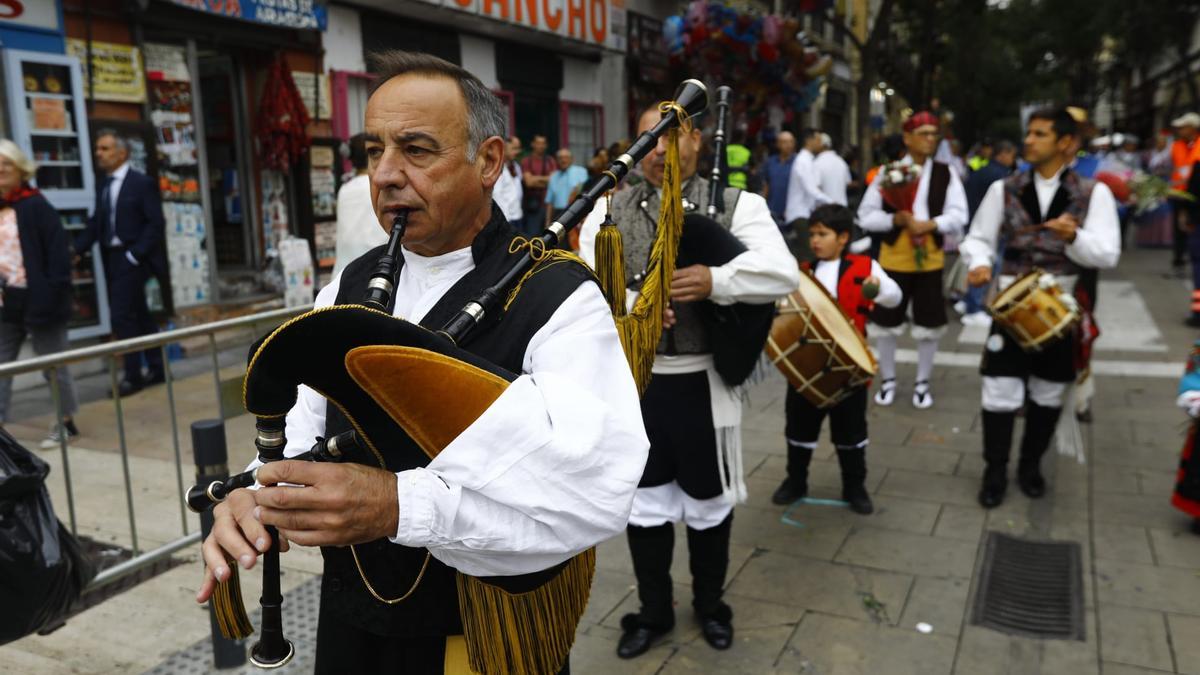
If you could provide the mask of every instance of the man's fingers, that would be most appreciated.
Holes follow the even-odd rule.
[[[337,520],[329,511],[281,510],[265,507],[260,507],[257,511],[257,517],[262,523],[274,526],[279,530],[287,532],[313,530],[334,530],[339,529],[345,525]],[[295,541],[304,544],[299,539]]]
[[[253,545],[247,538],[246,527],[239,528],[239,523],[231,518],[227,518],[215,523],[209,538],[216,548],[210,555],[207,542],[205,560],[215,571],[226,563],[226,554],[245,569],[252,569],[259,553],[256,549],[257,541]],[[256,540],[265,539],[266,535],[265,529],[259,525],[262,535],[252,535]],[[226,578],[218,574],[219,580]]]
[[[207,602],[215,590],[217,583],[210,568],[206,566],[204,572],[204,579],[200,588],[196,596],[197,603],[202,603]]]
[[[261,506],[277,509],[293,509],[300,510],[316,508],[321,504],[321,496],[317,490],[307,487],[287,486],[262,487],[256,493],[256,503]]]
[[[282,537],[286,534],[287,539],[293,541],[298,544],[304,546],[338,545],[340,542],[329,539],[330,533],[317,531],[295,530],[282,530],[281,528],[280,533]]]
[[[316,462],[292,460],[284,460],[266,463],[258,469],[257,479],[260,484],[266,486],[272,486],[281,483],[290,483],[300,485],[311,485],[317,483],[322,477],[326,477],[329,466]]]

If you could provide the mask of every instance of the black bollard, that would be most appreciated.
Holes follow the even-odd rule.
[[[191,424],[194,460],[196,468],[196,484],[205,486],[213,481],[225,481],[229,476],[226,439],[222,420],[201,420]],[[218,669],[234,668],[245,664],[247,660],[245,646],[242,641],[226,639],[220,632],[211,601],[209,609],[214,665]],[[213,523],[212,510],[208,509],[200,513],[202,540],[206,539],[211,531]]]

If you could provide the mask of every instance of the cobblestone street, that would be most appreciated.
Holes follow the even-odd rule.
[[[832,448],[824,438],[812,471],[810,503],[777,508],[768,499],[784,473],[783,381],[776,376],[753,391],[744,429],[750,501],[736,510],[727,597],[735,612],[736,642],[728,652],[708,648],[692,618],[685,538],[679,535],[673,564],[678,625],[666,640],[635,661],[615,657],[621,615],[638,607],[626,541],[620,537],[601,545],[593,594],[572,655],[573,674],[629,673],[1012,674],[1056,673],[1121,675],[1200,672],[1200,538],[1188,532],[1189,521],[1168,504],[1186,419],[1172,402],[1193,332],[1181,325],[1187,292],[1180,280],[1163,278],[1165,252],[1133,251],[1104,281],[1099,299],[1102,336],[1095,359],[1098,376],[1094,423],[1082,426],[1087,462],[1048,454],[1044,466],[1051,489],[1043,500],[1031,501],[1012,486],[1004,506],[987,513],[975,503],[981,471],[977,361],[983,334],[954,327],[944,339],[934,378],[935,408],[918,412],[908,402],[913,360],[901,352],[900,395],[892,409],[870,408],[869,487],[877,513],[862,517],[828,501],[839,497],[840,479]],[[208,617],[192,600],[201,572],[194,551],[184,564],[71,619],[67,626],[46,637],[33,636],[0,648],[0,661],[7,672],[79,673],[142,672],[156,667],[208,636]],[[1084,641],[1017,638],[971,624],[971,601],[977,589],[985,536],[991,530],[1028,538],[1072,541],[1081,544],[1086,637]],[[139,541],[143,550],[181,535],[171,430],[162,386],[125,400]],[[86,404],[78,418],[84,435],[70,450],[79,532],[97,539],[130,544],[115,432],[111,432],[112,402],[102,399]],[[215,415],[213,380],[207,372],[181,380],[177,387],[185,484],[192,482],[187,422]],[[312,580],[321,566],[312,550],[283,555],[285,592]],[[245,415],[228,421],[232,467],[251,458],[251,421]],[[56,468],[49,482],[60,518],[67,519],[60,453],[40,451]],[[9,427],[34,448],[49,420],[37,417]],[[257,598],[258,572],[243,575],[244,597]],[[312,627],[293,624],[287,629],[297,641]],[[222,376],[235,377],[239,368],[229,365]],[[306,671],[303,657],[288,670]]]

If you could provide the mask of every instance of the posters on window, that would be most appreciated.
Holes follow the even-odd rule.
[[[147,96],[151,110],[150,117],[155,130],[155,144],[160,166],[159,177],[167,235],[166,241],[174,306],[180,308],[211,302],[212,278],[206,243],[207,229],[201,200],[191,84],[187,69],[184,47],[149,43],[145,45],[146,76],[149,81]]]
[[[92,86],[89,75],[95,80],[91,96],[94,100],[135,103],[143,103],[146,99],[145,80],[143,73],[141,54],[136,46],[94,41],[90,42],[91,67],[83,66],[82,71],[85,92]],[[69,37],[66,41],[67,53],[78,58],[83,64],[87,64],[89,42]]]

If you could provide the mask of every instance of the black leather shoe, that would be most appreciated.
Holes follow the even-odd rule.
[[[723,621],[714,618],[710,618],[702,621],[701,625],[703,636],[710,646],[718,650],[724,650],[729,649],[732,644],[734,632],[731,622]]]
[[[638,656],[648,651],[659,638],[668,633],[670,629],[655,629],[640,622],[639,614],[627,614],[620,620],[624,632],[618,642],[617,653],[618,657],[624,659],[630,659]]]
[[[785,478],[772,496],[772,502],[777,505],[788,505],[804,498],[807,494],[807,486],[798,484],[790,478]]]
[[[849,504],[849,508],[856,513],[863,515],[868,515],[874,512],[873,503],[865,489],[859,488],[860,489],[850,491],[843,494],[843,500]]]
[[[151,370],[145,378],[144,381],[144,386],[148,386],[160,384],[165,382],[165,373],[161,370]]]
[[[118,395],[122,398],[136,393],[142,390],[144,386],[141,382],[134,382],[127,380],[121,380],[118,385]],[[109,392],[109,397],[112,398],[112,391]]]
[[[981,506],[988,509],[994,508],[1003,503],[1006,491],[1006,487],[1001,485],[991,485],[985,484],[978,495],[978,500]]]
[[[1041,498],[1045,494],[1046,488],[1045,480],[1039,471],[1024,473],[1018,473],[1018,484],[1021,491],[1027,496],[1033,499]]]

